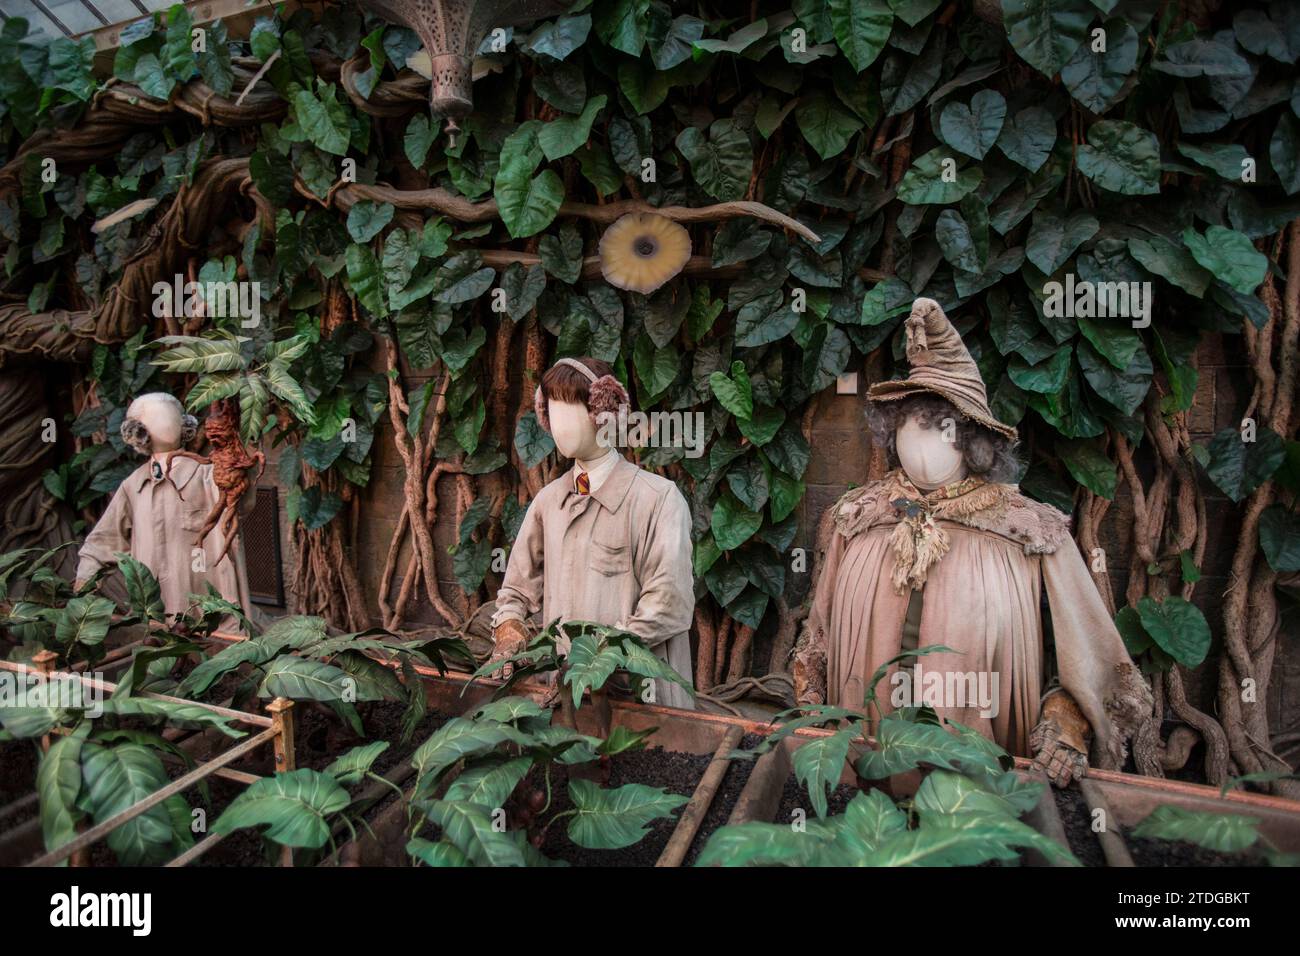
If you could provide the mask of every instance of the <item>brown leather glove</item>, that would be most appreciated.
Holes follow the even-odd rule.
[[[1073,778],[1086,776],[1087,758],[1091,737],[1091,728],[1086,718],[1071,695],[1062,689],[1048,696],[1043,702],[1038,723],[1031,732],[1030,743],[1035,768],[1046,773],[1050,781],[1060,788],[1066,787]]]
[[[494,649],[489,659],[489,663],[509,658],[525,649],[529,641],[529,633],[523,622],[516,619],[506,619],[496,626],[493,632]],[[513,675],[513,665],[508,663],[498,673],[502,680],[507,680]]]
[[[796,704],[803,705],[822,704],[826,702],[826,678],[827,664],[824,648],[816,644],[806,635],[796,646],[792,664],[792,677]]]

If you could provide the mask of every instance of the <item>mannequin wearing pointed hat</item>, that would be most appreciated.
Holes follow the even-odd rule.
[[[910,373],[907,379],[878,383],[869,390],[868,418],[876,441],[884,445],[896,470],[845,494],[833,508],[833,532],[821,561],[808,621],[795,651],[793,668],[797,700],[861,709],[871,674],[901,651],[939,645],[952,649],[914,657],[890,668],[877,693],[883,714],[902,706],[928,704],[944,716],[976,729],[1012,753],[1031,757],[1061,787],[1092,765],[1116,769],[1123,763],[1128,739],[1150,712],[1151,695],[1129,655],[1069,533],[1068,517],[1051,506],[1025,498],[1014,484],[1016,430],[993,417],[978,369],[937,301],[917,298],[905,326]],[[1046,589],[1060,684],[1046,681],[1040,596]]]
[[[560,454],[574,461],[574,467],[544,487],[530,504],[511,551],[492,622],[495,660],[505,659],[526,648],[529,634],[523,621],[540,610],[543,620],[590,621],[631,631],[690,684],[691,674],[689,630],[694,608],[690,510],[674,482],[636,466],[604,440],[619,429],[603,427],[626,411],[629,396],[606,362],[591,358],[563,358],[544,375],[534,398],[538,422],[552,435]],[[690,694],[672,681],[655,680],[653,703],[687,709],[694,707]]]

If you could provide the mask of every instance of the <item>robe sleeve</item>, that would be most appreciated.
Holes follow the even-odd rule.
[[[641,591],[634,612],[621,626],[635,634],[648,646],[653,648],[690,629],[694,608],[694,591],[692,565],[691,518],[685,498],[674,487],[664,495],[654,510],[645,550],[637,568]]]
[[[832,604],[840,566],[848,541],[843,535],[832,529],[826,553],[819,557],[818,575],[808,616],[802,633],[794,649],[792,672],[806,681],[808,689],[819,694],[823,703],[837,703],[828,697],[828,639]]]
[[[523,621],[541,608],[544,581],[543,562],[544,530],[541,517],[542,505],[538,497],[528,507],[511,551],[503,581],[496,597],[497,608],[490,623],[494,629],[505,620]]]
[[[1151,693],[1132,661],[1078,550],[1069,540],[1051,553],[1042,555],[1043,576],[1051,614],[1060,684],[1070,694],[1091,724],[1094,737],[1092,765],[1115,770],[1123,763],[1127,741],[1150,714]]]
[[[115,564],[114,552],[129,552],[132,523],[132,517],[129,496],[125,480],[114,493],[104,514],[89,533],[79,551],[79,558],[75,578],[77,582],[84,582],[103,566]]]

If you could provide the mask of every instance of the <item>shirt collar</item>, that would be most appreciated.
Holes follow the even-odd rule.
[[[179,491],[183,490],[198,472],[199,464],[190,458],[178,455],[171,460],[170,473],[170,481]],[[152,472],[153,459],[151,455],[138,470],[132,476],[137,491],[143,491],[149,484],[153,483]],[[167,466],[165,460],[160,462],[166,472]]]
[[[639,469],[638,466],[616,454],[611,470],[601,483],[590,492],[590,496],[609,512],[617,512],[621,506]],[[576,466],[571,474],[571,479],[575,479],[578,472]]]
[[[594,492],[608,477],[621,457],[613,449],[609,449],[605,454],[585,471],[588,476],[590,489]],[[577,476],[582,473],[576,462],[572,475],[572,485],[575,491]]]

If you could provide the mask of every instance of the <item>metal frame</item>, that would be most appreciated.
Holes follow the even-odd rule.
[[[95,4],[95,0],[80,0],[81,4],[102,26],[87,31],[73,32],[55,15],[47,0],[30,0],[38,11],[66,37],[74,39],[92,35],[97,50],[108,50],[118,46],[121,32],[129,24],[157,13],[164,14],[172,4],[168,2],[156,10],[151,9],[139,0],[129,0],[139,13],[138,17],[111,23]],[[190,0],[184,4],[191,14],[196,25],[217,20],[233,19],[238,16],[264,13],[274,8],[275,0]],[[299,3],[291,2],[285,5],[290,10],[298,8]],[[0,14],[6,20],[13,18],[7,14]]]
[[[292,771],[295,765],[293,738],[293,700],[276,697],[266,708],[270,717],[210,704],[142,691],[138,697],[198,707],[218,715],[262,729],[251,737],[238,743],[110,818],[85,830],[73,839],[31,861],[27,866],[52,866],[67,860],[73,866],[87,865],[88,848],[119,827],[210,776],[222,777],[247,785],[263,778],[245,772],[228,769],[228,765],[269,742],[273,747],[276,771]],[[51,651],[42,651],[33,657],[35,668],[16,662],[0,661],[0,670],[68,679],[111,693],[119,685],[86,674],[53,668],[58,655]],[[204,855],[224,838],[225,834],[211,834],[169,862],[166,866],[183,866]],[[0,809],[0,818],[33,802],[34,793]],[[280,863],[284,866],[293,866],[292,847],[281,847]],[[41,739],[42,751],[49,751],[51,740],[48,734]],[[56,728],[55,733],[67,732]]]

